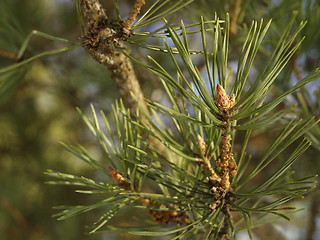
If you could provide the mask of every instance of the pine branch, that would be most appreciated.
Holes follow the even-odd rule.
[[[100,0],[81,0],[81,11],[83,15],[83,19],[85,24],[85,35],[82,39],[85,41],[84,48],[96,61],[104,65],[111,71],[112,77],[115,81],[125,105],[134,114],[136,114],[138,108],[137,103],[146,112],[148,112],[144,97],[132,65],[129,59],[123,52],[128,52],[128,50],[123,43],[131,34],[131,24],[134,18],[137,14],[142,4],[141,0],[136,2],[137,6],[134,6],[132,13],[124,23],[118,19],[115,20],[109,19],[99,1]]]
[[[168,24],[166,30],[160,29],[160,33],[170,37],[171,43],[165,41],[164,46],[156,48],[165,53],[174,69],[174,74],[151,57],[151,65],[134,60],[157,75],[163,82],[171,107],[148,101],[149,110],[136,81],[129,58],[133,60],[123,43],[132,35],[129,27],[144,2],[139,0],[125,26],[118,20],[112,20],[107,17],[98,1],[82,0],[85,26],[84,47],[96,60],[109,68],[119,86],[125,105],[117,103],[113,110],[118,137],[114,138],[107,119],[104,118],[107,134],[100,125],[97,114],[92,106],[92,120],[81,113],[82,117],[104,151],[106,164],[111,165],[108,172],[103,164],[99,163],[82,147],[67,146],[69,151],[105,174],[108,180],[114,178],[115,184],[104,184],[94,180],[64,174],[48,172],[59,179],[58,183],[90,188],[89,190],[79,189],[78,192],[92,194],[110,192],[105,200],[90,205],[64,209],[58,216],[64,218],[100,207],[107,207],[108,211],[99,218],[91,232],[95,232],[100,229],[124,206],[147,209],[155,222],[152,228],[128,230],[131,234],[154,236],[174,235],[172,239],[217,239],[233,237],[238,230],[245,226],[249,234],[256,216],[263,218],[269,214],[289,219],[286,212],[294,209],[282,205],[310,190],[314,184],[313,176],[298,179],[294,179],[290,166],[311,146],[308,140],[298,140],[318,123],[312,118],[302,121],[292,120],[288,122],[282,118],[290,109],[278,111],[275,107],[291,93],[319,77],[320,73],[318,68],[279,96],[269,99],[270,87],[301,43],[294,40],[305,24],[303,22],[295,32],[290,33],[294,18],[290,22],[264,69],[253,83],[247,80],[254,66],[255,60],[271,22],[266,24],[253,22],[238,60],[238,68],[235,78],[229,70],[228,61],[229,19],[224,24],[217,17],[211,22],[215,31],[208,31],[202,18],[198,25],[203,49],[197,52],[204,60],[206,70],[202,73],[192,59],[194,51],[190,49],[190,37],[182,21],[180,27],[173,27]],[[246,156],[246,149],[253,129],[269,126],[279,119],[283,120],[282,125],[283,129],[255,165],[249,167],[251,157]],[[146,22],[153,23],[161,14],[153,16],[167,0],[160,5],[158,0],[142,18]],[[262,182],[255,184],[256,177],[271,165],[277,159],[280,165]],[[235,150],[234,144],[240,131],[245,131],[245,139],[239,155]],[[130,111],[135,113],[137,109],[136,102],[143,101],[144,106],[141,110],[142,115],[136,114],[133,118]],[[165,154],[159,149],[159,145],[151,144],[146,135],[156,139],[166,150]],[[173,130],[157,114],[166,114],[173,124]],[[281,158],[285,151],[299,141],[291,153]],[[232,221],[239,212],[244,217],[238,221]],[[144,22],[140,18],[134,26],[143,26]],[[142,190],[151,182],[152,190]],[[210,48],[207,39],[207,33],[210,37]],[[147,219],[140,219],[144,224]],[[173,225],[165,226],[168,222]]]

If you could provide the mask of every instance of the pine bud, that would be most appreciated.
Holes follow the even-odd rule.
[[[228,96],[225,90],[222,86],[223,85],[218,84],[216,90],[217,104],[220,110],[228,112],[235,104],[235,95],[233,94],[230,96]]]

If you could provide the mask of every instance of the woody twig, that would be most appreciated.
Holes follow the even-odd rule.
[[[19,59],[18,60],[18,55],[14,53],[7,50],[1,49],[0,50],[0,57],[6,58],[13,61],[17,62]]]
[[[235,0],[234,3],[233,11],[232,13],[230,27],[230,31],[234,36],[237,32],[237,22],[239,17],[241,5],[241,0]]]
[[[132,24],[136,18],[139,13],[140,13],[141,7],[145,4],[145,0],[137,0],[134,5],[128,17],[123,24],[126,29],[130,29]]]
[[[98,62],[106,66],[111,72],[111,76],[115,81],[121,97],[123,101],[125,108],[130,109],[131,116],[136,117],[139,109],[144,113],[139,115],[139,120],[144,123],[149,127],[152,128],[145,116],[150,114],[139,83],[130,60],[126,55],[129,51],[124,43],[132,34],[131,25],[137,16],[144,3],[142,0],[137,0],[125,23],[118,19],[113,20],[108,18],[103,8],[98,0],[81,0],[81,9],[85,25],[85,36],[82,37],[84,41],[84,49]],[[160,151],[164,153],[166,149],[164,147],[157,139],[151,136],[147,137],[149,145],[156,147]]]
[[[139,198],[144,206],[148,206],[156,209],[149,209],[149,211],[150,216],[159,224],[177,223],[182,224],[186,224],[190,223],[190,220],[187,213],[182,211],[172,210],[155,210],[158,209],[175,209],[179,208],[175,205],[171,204],[164,205],[145,197],[138,194]],[[111,167],[109,167],[109,168],[111,175],[116,182],[118,186],[126,190],[130,190],[131,188],[132,183],[123,176],[120,172],[115,169]],[[132,187],[137,191],[136,186]]]
[[[124,23],[118,19],[115,20],[108,18],[103,8],[98,0],[81,0],[81,9],[85,25],[84,48],[96,61],[106,66],[111,71],[112,77],[116,83],[126,108],[129,108],[132,114],[135,115],[138,109],[137,102],[139,102],[139,106],[146,112],[148,112],[147,105],[143,97],[143,94],[132,65],[128,57],[124,53],[129,51],[124,44],[124,42],[131,34],[131,25],[140,10],[143,1],[137,1],[131,13],[128,18]]]

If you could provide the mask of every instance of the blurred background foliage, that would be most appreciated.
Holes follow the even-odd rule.
[[[64,53],[36,60],[13,71],[0,74],[0,183],[0,236],[1,240],[30,239],[35,240],[72,239],[135,239],[134,237],[116,236],[110,233],[99,235],[85,235],[85,226],[92,222],[92,212],[60,222],[50,217],[56,212],[51,206],[85,204],[90,202],[90,197],[84,198],[64,187],[45,185],[46,177],[42,174],[47,168],[90,177],[96,174],[92,169],[66,151],[59,142],[77,142],[85,146],[99,157],[100,152],[74,107],[78,107],[85,112],[89,110],[89,103],[93,103],[98,109],[102,109],[108,114],[115,99],[119,97],[116,87],[107,70],[96,62],[79,47]],[[196,0],[190,6],[175,16],[176,20],[184,19],[186,23],[198,21],[201,14],[207,19],[212,19],[214,11],[223,19],[228,11],[231,17],[230,54],[230,67],[235,68],[237,58],[252,20],[263,18],[267,21],[272,18],[273,22],[263,49],[254,65],[258,73],[263,66],[265,55],[270,54],[293,11],[298,11],[297,25],[300,20],[307,20],[308,24],[299,38],[306,36],[305,41],[278,80],[274,90],[275,94],[287,89],[313,69],[320,66],[320,1],[314,0]],[[81,29],[77,21],[75,5],[73,0],[0,0],[0,68],[19,61],[16,56],[23,41],[33,29],[66,39],[77,40],[81,35]],[[287,239],[320,239],[320,227],[315,224],[319,220],[319,195],[315,190],[304,200],[300,200],[292,204],[306,209],[293,217],[291,225],[282,222],[276,228],[266,225],[258,229],[260,239]],[[300,92],[289,99],[289,104],[295,103],[297,115],[304,119],[310,115],[320,116],[320,81],[308,85]],[[320,167],[320,129],[317,125],[308,137],[313,141],[314,145],[296,165],[297,174],[318,174]],[[146,97],[157,101],[161,100],[162,90],[156,77],[139,66],[134,66]],[[27,58],[41,52],[62,46],[60,43],[34,36],[23,58]],[[249,146],[254,157],[259,159],[259,153],[267,145],[277,128],[266,133],[256,132]],[[126,17],[134,0],[119,0],[122,16]],[[109,16],[114,16],[113,0],[101,0]],[[147,50],[136,48],[132,49],[132,55],[141,60],[145,58]],[[154,52],[152,56],[165,65],[166,61],[162,54]],[[195,46],[199,43],[194,39]],[[153,2],[147,0],[147,5]]]

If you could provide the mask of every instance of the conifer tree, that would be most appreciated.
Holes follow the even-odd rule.
[[[209,5],[206,1],[158,0],[146,5],[145,0],[135,0],[127,17],[121,17],[121,2],[113,1],[116,18],[108,16],[99,0],[76,0],[76,8],[83,35],[77,40],[67,40],[36,31],[32,31],[17,54],[18,62],[0,69],[0,73],[6,74],[21,70],[27,64],[38,58],[58,54],[76,48],[82,48],[98,63],[103,65],[116,83],[120,96],[112,105],[112,119],[92,104],[90,116],[81,109],[77,109],[82,119],[94,137],[103,154],[99,159],[83,145],[63,143],[67,150],[99,172],[99,176],[90,178],[49,169],[46,173],[52,180],[48,183],[75,186],[77,193],[95,195],[97,200],[86,206],[60,206],[56,217],[61,220],[99,208],[99,214],[88,232],[113,231],[126,232],[133,235],[159,237],[168,236],[172,239],[234,239],[244,228],[252,239],[252,229],[278,218],[289,219],[296,209],[287,204],[311,191],[316,186],[316,175],[299,175],[292,170],[295,160],[303,161],[303,154],[312,144],[319,149],[319,126],[312,101],[306,93],[306,85],[320,79],[320,68],[311,69],[308,73],[295,69],[295,59],[304,40],[301,34],[308,26],[305,21],[299,21],[300,12],[292,11],[284,29],[273,27],[270,19],[250,19],[247,25],[237,25],[245,16],[240,6],[250,8],[247,3],[235,0],[228,14],[222,14],[225,9],[209,13],[199,8],[200,16],[191,17],[184,21],[172,17],[179,12],[192,9],[193,4]],[[160,101],[155,101],[144,96],[135,67],[147,72],[161,84],[162,94]],[[68,46],[46,51],[28,58],[23,57],[31,39],[35,35],[64,43]],[[257,157],[250,153],[250,143],[256,133],[273,131],[272,141],[261,147],[264,151]],[[128,216],[126,224],[118,225],[112,222],[121,212],[133,208],[140,217]],[[298,81],[289,84],[286,73],[289,64]],[[134,48],[144,48],[147,55],[144,59],[134,56]],[[242,41],[232,42],[235,35],[242,36]],[[288,95],[295,99],[296,106],[288,100]],[[231,48],[240,49],[236,56]]]

